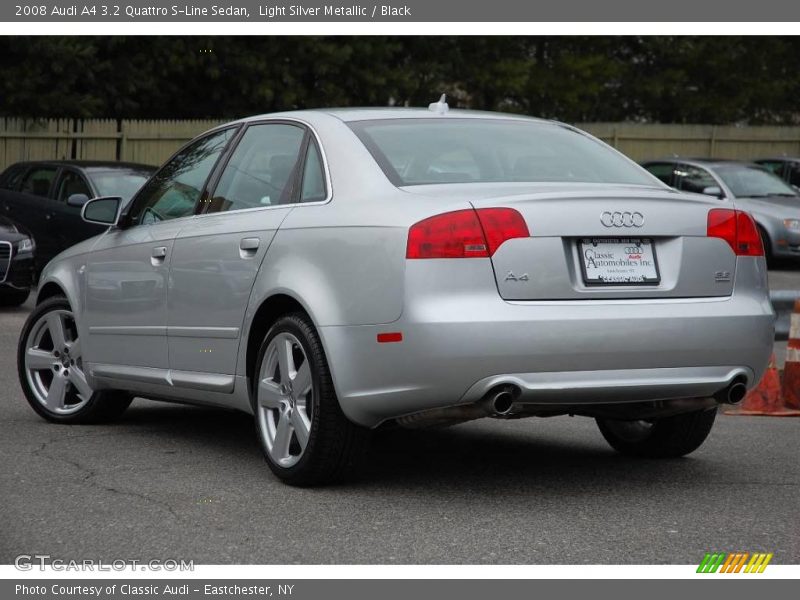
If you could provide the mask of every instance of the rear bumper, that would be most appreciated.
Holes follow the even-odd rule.
[[[402,319],[388,325],[322,327],[321,332],[342,409],[351,420],[372,427],[387,419],[436,408],[477,401],[493,386],[511,381],[521,389],[524,402],[561,404],[630,402],[682,398],[705,398],[727,386],[735,377],[745,377],[748,387],[755,385],[767,366],[774,339],[774,314],[768,298],[760,258],[737,269],[734,295],[721,298],[508,302],[501,299],[494,288],[472,284],[457,290],[457,283],[419,293],[407,298]],[[376,334],[383,332],[403,332],[402,343],[377,343]]]

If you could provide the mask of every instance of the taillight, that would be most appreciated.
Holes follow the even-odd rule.
[[[748,212],[730,209],[713,209],[708,212],[707,225],[707,236],[720,238],[726,241],[738,256],[764,256],[763,243],[755,222]]]
[[[519,211],[509,208],[484,208],[459,210],[434,216],[414,224],[408,232],[407,259],[490,257],[506,240],[530,236],[527,226]]]

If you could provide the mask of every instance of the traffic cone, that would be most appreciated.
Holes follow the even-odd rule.
[[[800,410],[795,410],[785,405],[782,392],[780,375],[776,365],[775,356],[773,352],[766,372],[758,385],[748,392],[741,405],[733,406],[726,406],[722,411],[727,415],[752,416],[800,416]],[[800,362],[797,362],[797,382],[800,383]]]
[[[796,300],[792,311],[786,360],[784,368],[782,387],[783,397],[787,408],[795,410],[800,410],[800,300]]]

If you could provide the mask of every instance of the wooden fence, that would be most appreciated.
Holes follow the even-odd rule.
[[[43,119],[0,118],[0,169],[21,160],[72,159],[120,160],[159,165],[181,145],[196,135],[219,124],[221,120],[155,120]],[[672,156],[748,159],[770,155],[800,155],[800,127],[681,125],[614,123],[584,123],[578,125],[636,160]]]

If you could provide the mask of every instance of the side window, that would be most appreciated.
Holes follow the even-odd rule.
[[[249,126],[245,132],[224,169],[211,199],[208,212],[219,212],[291,203],[294,191],[300,152],[306,130],[299,126],[278,123]]]
[[[84,178],[77,172],[67,170],[62,173],[58,184],[56,197],[58,201],[65,203],[68,198],[74,194],[83,194],[90,198],[93,195]]]
[[[713,177],[704,169],[687,165],[679,165],[675,172],[677,177],[677,187],[681,190],[696,193],[703,193],[703,190],[708,187],[719,187],[719,185]]]
[[[783,163],[779,161],[758,161],[758,165],[759,164],[773,173],[778,176],[783,178]]]
[[[26,169],[25,165],[20,164],[9,167],[0,177],[0,189],[11,190],[17,190],[23,175]]]
[[[300,199],[301,202],[317,202],[325,200],[327,195],[324,172],[321,158],[319,150],[314,142],[308,144],[305,158]]]
[[[787,182],[796,187],[800,188],[800,163],[790,163],[787,167]]]
[[[20,191],[24,193],[47,198],[49,191],[57,170],[55,167],[38,167],[30,170],[23,179],[21,184]]]
[[[673,180],[674,164],[670,163],[651,163],[644,166],[645,169],[664,183],[673,187]]]
[[[135,198],[131,206],[128,218],[131,225],[146,224],[187,216],[193,213],[206,181],[216,162],[236,130],[230,128],[215,133],[196,141],[184,149],[158,171],[145,185]]]

